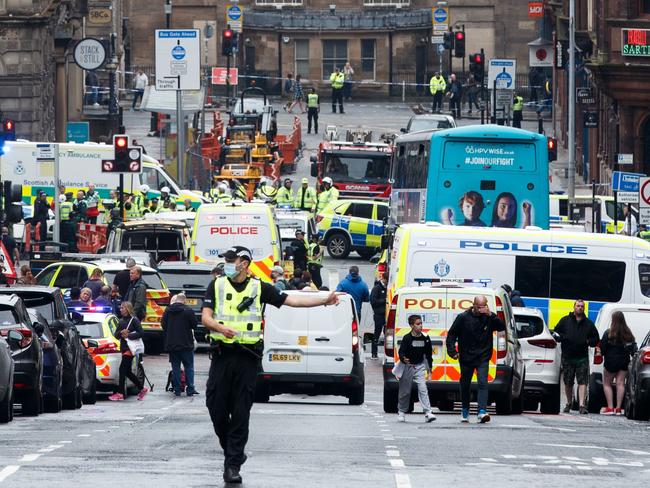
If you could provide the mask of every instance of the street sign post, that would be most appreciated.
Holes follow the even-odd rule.
[[[243,33],[243,9],[239,5],[235,4],[228,4],[226,10],[226,25],[229,25],[232,30],[238,33]]]
[[[633,165],[633,154],[629,153],[619,153],[617,156],[617,163],[620,165]]]
[[[516,88],[516,59],[489,59],[488,76],[488,87],[491,88],[496,84],[496,89],[513,90]]]
[[[36,162],[40,164],[53,164],[54,184],[54,214],[55,221],[53,231],[53,241],[60,242],[60,206],[59,197],[60,193],[59,188],[60,179],[59,170],[59,143],[44,143],[40,144],[36,144]],[[41,237],[43,234],[45,230],[41,229]]]
[[[639,201],[639,193],[637,192],[628,192],[622,191],[617,193],[619,203],[630,204],[637,204]]]
[[[624,172],[616,171],[612,172],[612,191],[619,192],[639,192],[639,181],[641,177],[646,175],[635,173]]]

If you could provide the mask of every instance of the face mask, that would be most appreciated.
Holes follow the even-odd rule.
[[[223,269],[224,273],[228,278],[232,278],[238,274],[238,272],[237,267],[235,263],[224,263]]]

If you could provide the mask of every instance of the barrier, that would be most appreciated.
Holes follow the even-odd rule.
[[[91,253],[95,254],[100,248],[105,246],[107,242],[106,229],[107,231],[107,225],[101,224],[93,224],[79,223],[77,229],[77,248],[80,253]]]
[[[30,252],[31,244],[31,223],[27,223],[24,227],[23,232],[23,249],[25,253],[29,253]]]

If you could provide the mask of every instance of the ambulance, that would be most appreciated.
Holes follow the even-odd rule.
[[[205,204],[198,209],[194,223],[190,253],[190,262],[223,262],[219,255],[231,247],[237,245],[247,247],[252,253],[253,261],[248,268],[252,274],[265,281],[270,281],[270,273],[273,266],[280,264],[281,255],[279,230],[274,220],[271,207],[262,203],[246,203],[235,200],[227,203]]]
[[[388,413],[397,412],[398,400],[398,382],[392,372],[399,359],[398,353],[402,338],[411,331],[408,321],[410,315],[420,315],[424,326],[423,331],[431,338],[433,362],[431,373],[427,381],[427,387],[432,403],[436,403],[441,411],[452,411],[455,402],[460,400],[459,384],[460,368],[458,361],[449,356],[445,343],[450,328],[459,314],[472,307],[475,296],[484,295],[487,299],[488,306],[504,323],[507,331],[494,334],[492,355],[489,362],[488,377],[488,403],[496,403],[497,414],[520,414],[523,408],[523,389],[525,378],[525,368],[520,345],[516,336],[514,316],[508,296],[502,288],[493,289],[486,287],[487,283],[471,279],[450,281],[433,280],[420,280],[420,286],[400,288],[393,296],[385,329],[384,392],[383,401],[384,411]],[[472,397],[476,392],[476,382],[472,386]]]
[[[549,327],[553,329],[560,319],[573,310],[573,303],[577,298],[585,301],[585,313],[594,321],[602,305],[609,302],[650,303],[650,243],[638,238],[618,235],[546,230],[530,227],[523,229],[509,229],[450,226],[434,223],[421,224],[407,224],[397,227],[389,253],[389,265],[388,304],[399,288],[416,285],[420,279],[460,279],[471,278],[487,280],[494,287],[507,284],[520,291],[526,306],[540,309]]]
[[[87,142],[82,144],[59,143],[59,183],[76,196],[76,191],[80,189],[87,190],[90,183],[94,183],[100,200],[109,198],[109,192],[119,187],[119,174],[101,172],[101,160],[114,158],[114,145]],[[54,168],[52,163],[37,163],[37,143],[21,140],[7,142],[4,147],[5,153],[0,159],[0,168],[3,179],[9,180],[22,186],[24,204],[31,206],[39,190],[45,191],[50,198],[54,195]],[[171,195],[179,202],[189,198],[195,208],[208,200],[195,192],[181,189],[178,184],[159,162],[149,156],[142,154],[142,173],[124,175],[124,192],[129,193],[137,192],[142,184],[147,184],[151,190],[159,190],[165,186],[169,187]]]

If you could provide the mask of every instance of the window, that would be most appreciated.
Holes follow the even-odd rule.
[[[517,334],[519,338],[527,338],[535,336],[543,333],[544,329],[544,324],[542,319],[538,317],[526,316],[515,316]]]
[[[336,67],[342,69],[348,60],[347,51],[347,40],[324,40],[323,43],[322,74],[323,80],[329,80],[329,77]]]
[[[640,264],[638,269],[639,275],[639,280],[642,294],[645,296],[650,297],[650,265],[646,264]]]
[[[141,184],[145,184],[149,186],[153,190],[158,190],[164,185],[159,185],[158,173],[155,168],[143,166],[142,169],[141,180]]]
[[[375,67],[376,45],[376,39],[361,39],[361,77],[364,79],[368,79],[375,80]]]
[[[54,266],[42,272],[37,276],[36,280],[38,285],[45,286],[50,286],[54,275],[59,267]]]
[[[515,280],[514,289],[519,290],[523,296],[545,298],[549,298],[550,264],[550,258],[540,257],[516,256],[515,267]]]
[[[372,219],[373,204],[367,203],[369,204],[363,203],[356,203],[352,205],[354,207],[352,215],[357,218],[368,219],[368,220]]]
[[[299,74],[304,78],[309,78],[309,40],[305,39],[304,40],[300,39],[301,40],[295,40],[295,75]]]
[[[166,289],[162,282],[161,278],[157,272],[151,272],[143,271],[142,278],[146,285],[148,289]],[[113,283],[117,271],[105,271],[105,277],[109,283]]]
[[[79,282],[81,286],[83,286],[89,278],[87,270],[84,268],[80,268],[79,271],[79,275],[78,282]]]
[[[551,297],[558,299],[582,299],[591,301],[616,302],[621,299],[625,276],[625,262],[562,258],[553,258],[551,262]]]
[[[377,220],[381,220],[383,221],[388,219],[388,206],[382,205],[377,205]]]
[[[0,326],[15,325],[21,323],[16,312],[13,308],[7,305],[2,305],[4,306],[0,306]]]
[[[640,13],[643,14],[650,14],[650,0],[641,0],[640,5]]]
[[[97,322],[85,322],[81,324],[76,324],[76,327],[82,339],[83,338],[103,338],[103,328],[101,323]]]
[[[54,286],[62,289],[66,289],[79,286],[78,280],[79,268],[76,266],[63,265],[53,285]]]

